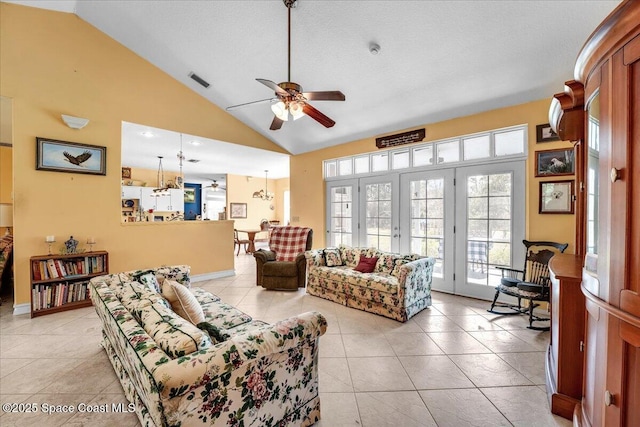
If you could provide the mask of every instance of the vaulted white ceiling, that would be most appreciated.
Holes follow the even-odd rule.
[[[338,123],[328,130],[308,117],[285,123],[280,131],[268,130],[273,116],[268,104],[258,104],[230,112],[237,118],[293,154],[302,153],[379,134],[545,98],[561,91],[565,81],[572,78],[574,61],[584,42],[600,22],[618,5],[620,1],[343,1],[299,0],[292,12],[291,80],[302,85],[304,90],[341,90],[346,96],[346,102],[311,102],[315,106]],[[74,1],[20,1],[16,3],[73,12],[223,109],[232,105],[273,97],[273,92],[254,80],[260,78],[281,82],[287,80],[287,9],[281,0],[238,1],[155,1],[78,0]],[[212,85],[206,90],[188,77],[193,71]],[[379,55],[372,55],[368,47],[373,41],[381,46]]]

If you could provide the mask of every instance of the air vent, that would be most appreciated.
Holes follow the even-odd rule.
[[[205,88],[207,88],[211,85],[209,83],[194,73],[192,71],[189,75],[189,77]]]
[[[201,161],[198,159],[188,159],[187,162],[193,163],[197,163]]]

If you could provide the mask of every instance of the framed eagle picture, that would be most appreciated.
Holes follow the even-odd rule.
[[[101,175],[106,175],[106,147],[37,137],[36,158],[36,170],[90,174]]]

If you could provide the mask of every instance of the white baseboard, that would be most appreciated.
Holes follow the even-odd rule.
[[[235,275],[235,270],[226,270],[222,271],[194,275],[190,276],[191,282],[199,282],[203,281],[216,279],[233,276]]]
[[[31,310],[30,303],[25,303],[21,304],[14,304],[14,308],[13,315],[16,315],[29,314]]]

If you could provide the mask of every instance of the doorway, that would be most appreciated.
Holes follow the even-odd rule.
[[[524,160],[471,166],[402,173],[393,173],[357,179],[339,180],[327,182],[327,243],[330,247],[339,245],[375,247],[383,251],[418,254],[435,258],[432,289],[440,291],[490,300],[501,277],[498,266],[522,265],[524,255],[518,250],[524,235],[525,198]]]

